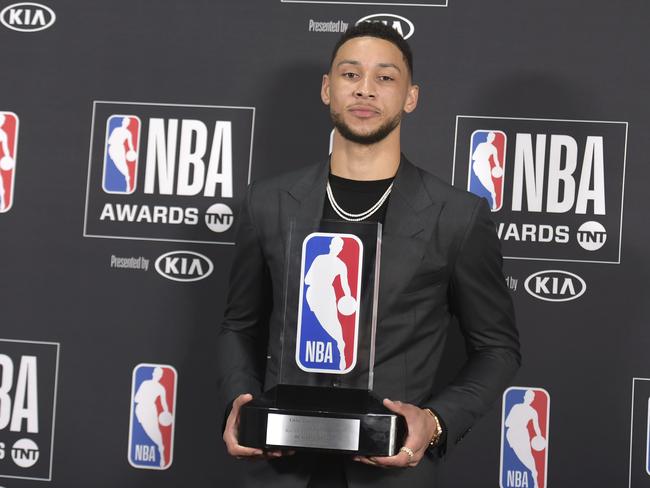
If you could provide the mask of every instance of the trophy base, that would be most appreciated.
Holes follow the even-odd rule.
[[[265,449],[284,449],[332,452],[366,456],[392,456],[398,453],[407,432],[405,419],[383,406],[382,402],[366,390],[285,385],[278,385],[267,392],[260,398],[255,398],[240,409],[239,442],[244,446]]]

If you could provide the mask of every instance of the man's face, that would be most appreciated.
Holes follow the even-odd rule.
[[[391,133],[400,123],[403,112],[411,113],[416,107],[418,95],[418,87],[412,84],[406,63],[400,50],[391,42],[373,37],[358,37],[345,42],[339,49],[332,64],[330,73],[323,76],[321,95],[323,102],[330,107],[330,113],[335,126],[341,135],[345,138],[361,144],[372,144],[381,140]]]

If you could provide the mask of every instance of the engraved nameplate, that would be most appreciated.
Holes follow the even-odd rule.
[[[360,420],[292,415],[286,415],[269,413],[267,422],[266,443],[270,445],[294,447],[299,447],[358,451],[359,445]]]

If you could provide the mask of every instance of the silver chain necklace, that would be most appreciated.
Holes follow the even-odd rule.
[[[329,182],[328,180],[326,190],[329,202],[338,216],[347,221],[358,222],[366,219],[376,212],[383,204],[389,196],[393,186],[392,182],[385,192],[380,198],[372,207],[365,211],[357,214],[349,213],[342,209],[335,199]]]

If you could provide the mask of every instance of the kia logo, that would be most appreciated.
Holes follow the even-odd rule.
[[[156,260],[155,265],[156,271],[162,276],[171,280],[182,282],[188,282],[197,281],[205,278],[212,273],[214,266],[210,259],[203,255],[192,251],[172,251],[162,255]]]
[[[584,280],[575,274],[566,271],[558,270],[545,270],[530,275],[525,281],[524,285],[527,292],[536,298],[547,301],[558,302],[573,300],[578,298],[584,294],[586,290],[586,284]]]
[[[46,29],[54,24],[56,16],[53,10],[47,6],[31,2],[23,2],[6,6],[0,13],[0,22],[8,28],[20,32],[34,32]]]
[[[362,22],[381,22],[395,29],[404,39],[408,39],[413,35],[415,30],[414,25],[412,22],[404,17],[394,14],[380,13],[382,14],[373,14],[359,19],[355,25],[357,25]]]

